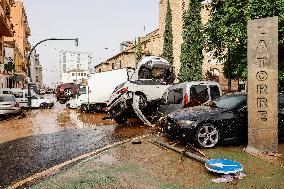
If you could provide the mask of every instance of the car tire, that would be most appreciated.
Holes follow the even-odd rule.
[[[122,115],[118,116],[113,119],[119,124],[126,124],[127,122],[127,117]]]
[[[89,108],[88,105],[84,104],[82,105],[81,106],[81,110],[84,114],[85,113],[89,112]]]
[[[198,127],[195,138],[196,136],[195,142],[196,140],[197,145],[203,148],[212,148],[216,146],[219,143],[220,139],[220,133],[218,127],[210,123],[205,123]]]
[[[94,112],[97,112],[95,113],[100,112],[104,109],[103,108],[102,105],[98,105],[100,104],[94,106]]]
[[[69,88],[65,89],[64,90],[64,96],[66,97],[70,97],[72,94],[72,90]]]
[[[49,106],[45,103],[41,103],[43,104],[40,104],[40,108],[43,109],[47,109],[48,107]]]
[[[147,100],[146,96],[142,94],[138,94],[137,96],[139,96],[139,106],[140,110],[142,110],[146,109],[147,105]]]

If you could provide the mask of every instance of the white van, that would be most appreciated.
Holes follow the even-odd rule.
[[[20,105],[20,107],[26,108],[30,107],[28,105],[28,89],[12,88],[0,88],[0,94],[13,94]],[[54,102],[52,100],[45,98],[41,97],[33,91],[31,91],[31,107],[34,108],[50,108],[54,106]]]
[[[162,113],[159,115],[166,115],[178,109],[186,108],[189,107],[198,106],[208,101],[213,101],[220,97],[222,95],[222,91],[221,87],[218,82],[210,81],[194,81],[190,82],[187,82],[176,84],[168,88],[164,94],[161,100],[161,103],[158,108],[159,113]]]
[[[88,85],[87,85],[84,90],[84,86],[80,86],[79,95],[76,95],[76,98],[70,99],[67,103],[67,107],[72,108],[79,108],[84,112],[93,112],[102,111],[106,106],[107,101],[116,87],[118,85],[127,81],[133,73],[133,69],[127,68],[123,68],[121,69],[114,70],[98,73],[90,74],[90,77],[88,79]]]

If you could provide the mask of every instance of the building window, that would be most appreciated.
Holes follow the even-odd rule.
[[[113,62],[112,64],[112,69],[116,68],[115,67],[115,64]]]
[[[63,64],[63,73],[66,73],[66,64]]]
[[[72,72],[72,76],[75,76],[74,72],[73,74]]]
[[[2,51],[3,47],[2,46],[2,42],[0,42],[0,54],[2,57]]]
[[[211,60],[208,60],[208,63],[211,63]]]
[[[86,76],[86,73],[84,73],[84,76]]]
[[[122,61],[120,59],[119,63],[121,69],[122,67]]]

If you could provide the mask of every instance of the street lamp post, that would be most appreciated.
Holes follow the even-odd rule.
[[[28,62],[27,60],[28,66],[28,76],[30,79],[29,83],[28,84],[28,96],[29,96],[28,100],[28,104],[31,109],[31,92],[30,88],[32,87],[30,87],[31,81],[31,66],[30,61],[32,52],[33,52],[38,45],[44,42],[49,41],[56,41],[71,40],[75,41],[75,45],[77,48],[78,44],[78,38],[48,38],[50,39],[45,39],[39,42],[35,45],[33,47],[29,53],[28,56]]]

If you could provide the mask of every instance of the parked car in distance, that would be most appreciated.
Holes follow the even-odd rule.
[[[160,104],[158,108],[158,115],[160,116],[164,116],[176,110],[188,107],[198,106],[208,101],[213,101],[220,97],[222,95],[222,91],[220,86],[219,83],[211,81],[195,81],[191,82],[187,82],[176,84],[168,88],[165,93],[164,93]]]
[[[9,94],[0,94],[0,116],[6,115],[9,114],[17,114],[21,112],[21,109],[18,102],[16,100],[14,96],[15,95]]]
[[[28,93],[28,89],[12,88],[0,88],[0,94],[10,94],[14,95],[17,101],[18,101],[21,108],[28,108],[28,97],[29,99]],[[54,104],[53,100],[46,98],[42,97],[34,92],[35,91],[31,90],[31,108],[50,108],[54,106]]]
[[[246,94],[233,94],[225,95],[214,101],[206,106],[199,106],[177,110],[169,114],[166,119],[164,126],[165,132],[173,138],[177,138],[185,142],[194,143],[203,148],[210,148],[215,146],[219,143],[231,143],[247,141],[248,126],[247,107],[247,98]],[[278,133],[280,139],[284,139],[284,96],[279,96],[279,109],[278,120],[279,129]]]
[[[79,89],[78,85],[77,85],[73,83],[66,83],[58,85],[56,90],[55,95],[57,99],[58,102],[59,100],[59,103],[64,104],[71,98],[69,97],[75,96],[77,93],[78,95]]]

